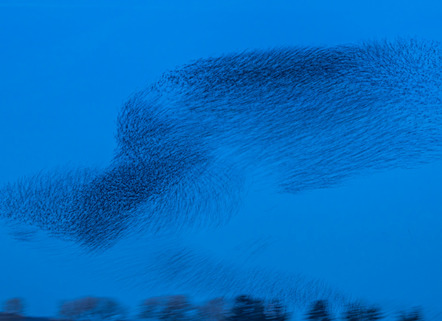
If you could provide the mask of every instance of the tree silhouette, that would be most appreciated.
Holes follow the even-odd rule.
[[[17,321],[24,320],[25,317],[23,316],[24,308],[24,303],[22,299],[18,298],[12,298],[6,301],[5,302],[3,308],[3,313],[0,312],[0,320],[9,321]]]
[[[95,316],[95,320],[118,321],[124,320],[126,316],[126,311],[118,302],[113,299],[109,298],[100,298],[96,307],[95,307],[93,315]]]
[[[60,307],[59,314],[62,319],[78,321],[87,320],[99,321],[103,320],[110,321],[120,321],[125,319],[126,312],[122,306],[115,300],[108,298],[86,297],[78,299],[64,302]]]
[[[159,319],[163,308],[164,308],[166,298],[162,297],[153,297],[155,298],[150,298],[143,301],[140,307],[140,311],[139,316],[140,319]]]
[[[332,319],[328,310],[328,306],[326,301],[324,300],[319,300],[314,303],[313,304],[311,308],[307,314],[307,320],[322,321],[331,321]]]
[[[7,300],[4,305],[4,312],[9,314],[22,315],[24,312],[24,301],[20,298],[12,298],[8,300]]]
[[[162,310],[159,315],[159,319],[165,321],[186,321],[192,319],[191,313],[194,309],[194,308],[186,296],[181,295],[172,296],[168,297],[165,306]]]
[[[229,321],[268,321],[264,312],[264,305],[261,300],[255,299],[250,296],[244,295],[236,297],[234,305],[231,311],[231,316],[229,317]]]
[[[372,307],[367,309],[366,312],[366,320],[369,321],[375,321],[384,318],[384,316],[382,313],[380,308],[376,306],[372,306]]]
[[[415,309],[408,313],[402,312],[400,316],[399,317],[399,321],[424,321],[421,310],[419,308],[415,308]]]
[[[356,303],[349,305],[345,313],[344,318],[347,321],[376,321],[381,319],[384,317],[381,312],[380,308],[376,306],[373,306],[369,308],[365,307],[362,304]]]
[[[224,299],[222,298],[217,298],[207,302],[207,303],[203,305],[198,308],[198,314],[201,320],[208,321],[225,321],[227,318],[226,303]]]
[[[268,321],[285,321],[289,320],[289,314],[284,306],[278,300],[274,300],[267,304],[267,305],[265,309],[265,314]]]

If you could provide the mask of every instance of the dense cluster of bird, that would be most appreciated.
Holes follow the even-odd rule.
[[[252,51],[199,60],[165,74],[155,83],[129,100],[122,108],[117,121],[116,148],[112,162],[105,169],[82,169],[44,173],[4,186],[0,191],[0,217],[12,222],[27,224],[93,249],[109,247],[131,233],[152,233],[191,224],[219,223],[229,218],[238,209],[243,194],[252,183],[263,182],[279,192],[295,193],[304,190],[330,187],[347,178],[364,172],[385,169],[411,167],[440,158],[442,149],[442,46],[437,43],[413,40],[400,40],[331,47],[305,48],[288,48]]]

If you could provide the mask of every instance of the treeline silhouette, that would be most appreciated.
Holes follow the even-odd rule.
[[[173,295],[171,296],[155,297],[144,300],[139,306],[135,316],[130,317],[126,308],[117,301],[111,298],[95,297],[85,297],[63,302],[59,308],[57,316],[49,318],[30,317],[25,315],[25,305],[23,300],[19,298],[10,299],[5,302],[3,311],[0,315],[0,321],[125,321],[134,320],[157,321],[284,321],[294,320],[317,321],[330,321],[334,320],[351,321],[372,321],[383,320],[388,316],[377,306],[369,306],[359,303],[349,304],[340,315],[333,315],[327,300],[318,300],[312,303],[303,315],[296,317],[278,300],[263,300],[247,295],[239,295],[233,300],[222,298],[216,298],[195,306],[186,295]],[[403,311],[394,315],[394,320],[401,321],[424,321],[423,315],[418,307],[407,312]]]

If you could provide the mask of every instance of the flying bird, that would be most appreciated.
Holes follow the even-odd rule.
[[[166,73],[157,81],[125,103],[117,117],[116,146],[112,162],[102,169],[84,168],[38,174],[3,186],[0,191],[0,218],[32,226],[93,249],[109,247],[130,233],[150,233],[187,224],[203,224],[228,219],[238,208],[243,194],[252,183],[262,181],[281,193],[295,193],[305,190],[331,187],[361,173],[397,168],[412,167],[440,159],[442,148],[442,48],[439,43],[411,39],[329,47],[287,48],[255,50],[198,60]]]

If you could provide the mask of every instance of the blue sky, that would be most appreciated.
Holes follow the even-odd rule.
[[[159,4],[148,1],[119,2],[115,1],[76,1],[75,6],[67,1],[0,1],[0,147],[0,184],[44,170],[63,167],[88,166],[104,166],[111,158],[114,146],[115,121],[119,108],[131,95],[159,77],[163,72],[197,58],[256,48],[308,45],[328,45],[407,36],[442,41],[442,5],[435,1],[271,1],[164,1]],[[250,193],[240,214],[225,227],[181,236],[183,242],[192,248],[204,250],[214,257],[245,266],[260,266],[320,278],[346,292],[386,304],[408,305],[421,304],[435,310],[442,295],[442,283],[439,273],[442,269],[440,228],[442,206],[437,198],[442,177],[442,163],[435,163],[418,169],[391,171],[352,179],[341,186],[325,190],[305,192],[298,195],[276,195],[263,190]],[[165,289],[146,289],[130,280],[133,267],[130,260],[151,251],[142,244],[131,246],[130,241],[96,258],[84,253],[71,244],[45,238],[39,243],[18,242],[5,232],[9,229],[0,220],[0,285],[0,300],[19,295],[28,300],[28,312],[42,315],[55,313],[58,301],[89,294],[114,296],[129,304],[136,304],[142,299]],[[115,267],[116,257],[125,262]],[[245,259],[251,248],[255,254]]]

